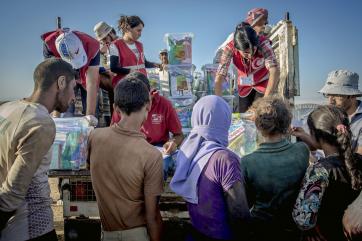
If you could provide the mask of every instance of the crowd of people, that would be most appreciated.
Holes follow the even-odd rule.
[[[109,100],[112,116],[106,128],[96,128],[91,132],[88,141],[88,159],[93,187],[96,195],[102,227],[102,240],[161,240],[163,231],[159,202],[168,175],[162,154],[169,155],[179,150],[175,161],[176,168],[169,187],[186,201],[192,227],[187,235],[187,240],[286,240],[362,240],[362,234],[362,103],[358,99],[362,94],[358,88],[359,74],[346,70],[332,71],[328,76],[325,85],[319,92],[328,98],[329,104],[319,106],[309,114],[307,122],[309,131],[291,125],[292,115],[290,104],[282,98],[275,95],[279,79],[278,63],[269,40],[263,32],[268,21],[268,10],[260,8],[250,10],[245,20],[239,24],[219,49],[220,59],[215,81],[215,95],[204,96],[194,104],[191,119],[192,131],[185,137],[175,109],[167,98],[167,87],[159,92],[151,88],[145,68],[158,68],[161,80],[167,84],[167,51],[160,50],[160,64],[147,61],[139,38],[145,25],[139,16],[122,16],[117,23],[123,37],[118,37],[114,28],[101,21],[94,26],[95,38],[81,32],[68,29],[59,29],[41,35],[45,60],[34,69],[34,90],[30,97],[0,105],[0,241],[58,240],[54,229],[47,172],[50,164],[49,152],[57,131],[51,114],[56,117],[74,116],[74,103],[77,93],[81,96],[83,113],[91,125],[96,127],[101,99],[96,97],[100,87]],[[238,71],[239,112],[252,111],[256,127],[263,139],[254,153],[240,157],[228,149],[228,131],[231,125],[232,111],[220,94],[231,60]],[[291,144],[290,135],[296,136],[299,141]]]

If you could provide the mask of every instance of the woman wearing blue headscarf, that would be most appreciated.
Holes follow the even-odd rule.
[[[234,231],[241,232],[245,227],[250,215],[245,194],[245,190],[243,185],[244,181],[241,170],[239,159],[234,153],[227,149],[228,141],[228,130],[231,124],[231,111],[228,104],[220,97],[212,95],[201,98],[194,106],[191,120],[192,128],[191,132],[182,145],[176,160],[176,169],[175,174],[170,184],[172,190],[184,198],[187,202],[193,229],[191,240],[232,240],[241,237]]]

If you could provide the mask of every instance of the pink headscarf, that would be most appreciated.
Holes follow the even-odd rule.
[[[246,16],[245,22],[249,23],[252,27],[263,17],[266,16],[264,17],[268,18],[268,10],[263,8],[253,8],[255,9],[251,9],[247,14],[247,18]]]

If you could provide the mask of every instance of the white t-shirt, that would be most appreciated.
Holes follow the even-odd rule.
[[[140,54],[135,44],[127,44],[127,45],[132,51],[135,55],[137,60],[139,59]]]

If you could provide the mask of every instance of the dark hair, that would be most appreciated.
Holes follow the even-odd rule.
[[[289,103],[279,98],[275,97],[268,97],[264,97],[256,100],[253,104],[252,108],[256,109],[255,110],[255,122],[257,129],[263,133],[271,135],[276,134],[286,134],[289,129],[292,117],[289,107]]]
[[[149,92],[151,88],[150,85],[149,78],[148,80],[147,76],[140,72],[136,71],[137,72],[133,72],[127,75],[127,77],[138,79],[142,81],[146,86]]]
[[[77,74],[70,64],[63,60],[59,58],[49,58],[40,63],[34,70],[33,78],[35,83],[34,90],[38,90],[45,91],[49,89],[56,82],[60,76],[65,76],[66,81],[67,85],[69,82],[77,77]]]
[[[141,24],[144,26],[144,22],[142,21],[140,17],[136,16],[128,16],[122,15],[118,21],[118,28],[123,34],[127,31],[127,27],[133,28]]]
[[[117,34],[115,29],[113,27],[110,33],[113,33],[115,36]]]
[[[139,79],[129,75],[124,78],[116,85],[114,94],[115,98],[115,103],[121,110],[123,112],[129,115],[132,113],[137,112],[142,109],[145,105],[147,103],[150,101],[149,92],[146,86],[143,81]]]
[[[311,135],[313,135],[317,141],[321,140],[325,142],[338,148],[339,155],[342,160],[344,160],[347,170],[351,178],[352,188],[356,190],[362,188],[362,175],[361,171],[357,167],[357,161],[354,155],[351,144],[351,133],[349,125],[349,120],[347,114],[342,110],[334,106],[330,105],[321,106],[314,110],[308,117],[307,123],[310,130]],[[341,129],[336,127],[340,125],[346,127]]]
[[[244,50],[250,49],[252,54],[253,53],[254,47],[258,47],[259,43],[259,39],[256,32],[255,31],[250,25],[244,22],[243,22],[237,26],[235,31],[234,34],[234,44],[235,48],[241,51],[246,51]]]

